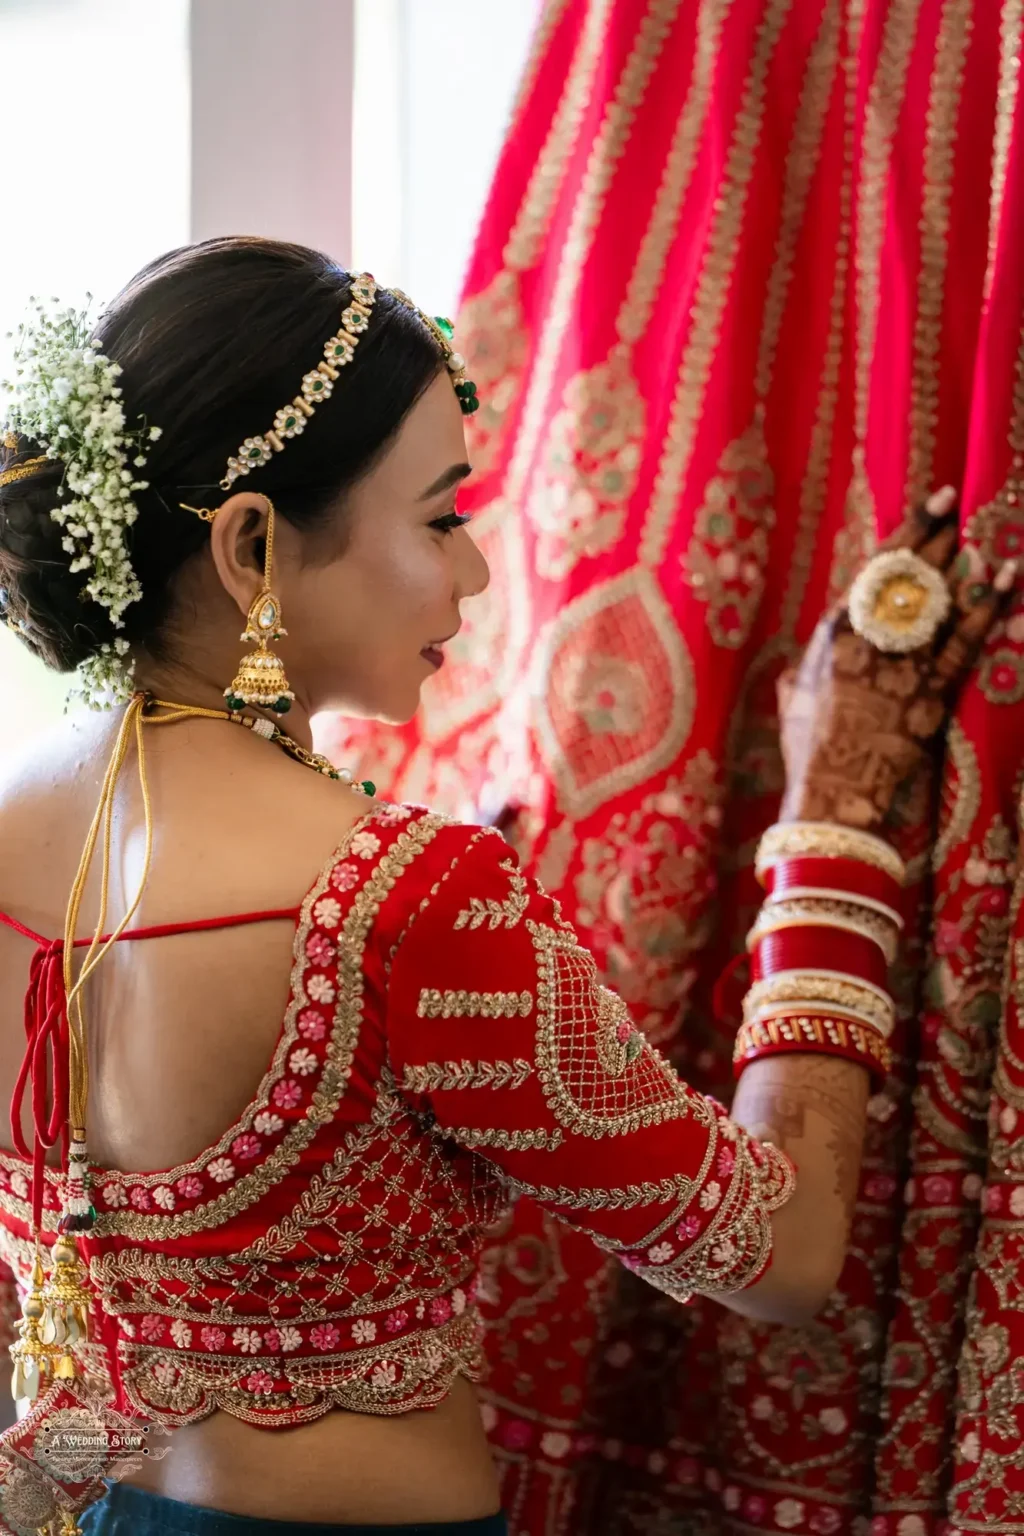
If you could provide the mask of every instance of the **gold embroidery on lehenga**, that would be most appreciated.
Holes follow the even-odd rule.
[[[470,1060],[437,1062],[407,1065],[403,1073],[402,1087],[405,1092],[424,1093],[433,1091],[487,1088],[509,1090],[521,1087],[534,1070],[530,1062],[519,1057],[513,1060],[475,1061]]]
[[[1005,193],[1010,150],[1020,84],[1020,65],[1024,35],[1024,0],[1003,0],[1000,23],[1000,66],[992,163],[988,252],[983,298],[987,304],[991,292]]]
[[[420,993],[417,1009],[417,1016],[432,1018],[470,1018],[481,1017],[500,1018],[529,1017],[533,1009],[533,997],[529,991],[507,992],[442,991],[425,987]]]
[[[524,504],[526,487],[549,412],[549,400],[564,338],[576,315],[580,273],[586,264],[611,184],[629,138],[637,106],[642,99],[682,0],[648,0],[646,11],[633,38],[629,56],[606,107],[600,127],[593,142],[566,236],[561,248],[552,296],[546,310],[546,322],[537,342],[504,493],[513,506]]]
[[[881,265],[894,134],[903,102],[922,0],[906,0],[887,9],[878,66],[870,85],[863,136],[856,223],[858,244],[855,253],[857,320],[854,372],[854,433],[853,467],[845,508],[845,525],[837,537],[830,581],[830,595],[835,596],[846,588],[856,568],[876,545],[875,504],[866,466],[866,446],[880,302]]]
[[[927,104],[924,160],[922,169],[923,195],[920,224],[921,256],[914,334],[913,382],[911,392],[909,456],[904,503],[909,506],[919,505],[931,490],[939,408],[942,330],[949,244],[950,209],[954,171],[954,153],[967,52],[973,28],[970,0],[946,0],[941,16]]]
[[[715,214],[706,245],[706,255],[692,307],[693,323],[684,351],[672,403],[670,422],[662,450],[641,543],[640,558],[644,565],[657,569],[663,561],[666,546],[678,509],[681,487],[689,470],[705,393],[718,343],[743,229],[743,218],[759,145],[767,99],[765,87],[767,73],[794,0],[767,0],[752,54],[752,60],[727,159],[715,201]]]
[[[798,240],[803,230],[812,181],[819,162],[826,117],[839,58],[840,14],[838,5],[828,3],[807,65],[787,158],[775,260],[768,281],[755,374],[755,415],[745,432],[724,448],[716,474],[708,481],[683,564],[684,573],[700,600],[708,604],[708,627],[717,645],[733,649],[745,645],[760,608],[769,551],[769,536],[775,524],[774,485],[764,433],[764,407],[771,388],[782,323],[790,290]]]

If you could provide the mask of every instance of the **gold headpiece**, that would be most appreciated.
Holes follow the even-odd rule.
[[[33,475],[39,467],[52,461],[45,455],[26,460],[19,464],[0,471],[0,488]],[[5,437],[5,447],[8,441]]]
[[[324,357],[302,380],[301,393],[276,413],[272,428],[263,434],[245,439],[236,456],[229,458],[226,474],[220,483],[221,489],[228,491],[239,477],[269,462],[275,452],[282,452],[286,441],[301,434],[316,405],[330,396],[339,369],[351,362],[361,335],[367,330],[378,287],[370,274],[361,274],[352,280],[350,302],[343,312],[340,329],[325,344]]]
[[[479,407],[476,385],[466,378],[466,360],[454,350],[452,323],[445,318],[428,316],[401,290],[380,288],[371,274],[363,273],[352,279],[349,304],[342,313],[341,326],[325,345],[324,358],[302,380],[301,393],[276,413],[273,427],[262,434],[247,438],[228,462],[226,473],[220,484],[222,490],[229,491],[237,479],[271,461],[274,453],[283,451],[286,441],[299,436],[319,403],[330,396],[340,369],[352,361],[361,335],[366,332],[378,292],[387,292],[416,314],[437,342],[464,414],[473,414]],[[200,514],[209,519],[210,513],[203,508]],[[182,505],[185,510],[200,510]]]

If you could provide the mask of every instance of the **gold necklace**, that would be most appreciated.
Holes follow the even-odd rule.
[[[222,720],[249,729],[256,735],[274,744],[299,763],[325,776],[342,783],[370,797],[376,793],[376,787],[371,780],[358,781],[348,768],[337,769],[323,754],[310,751],[285,733],[274,723],[261,717],[246,716],[231,712],[161,700],[146,694],[143,706],[143,719],[145,724],[154,725],[173,723],[185,718],[204,718]],[[152,713],[155,709],[168,712],[160,715]]]

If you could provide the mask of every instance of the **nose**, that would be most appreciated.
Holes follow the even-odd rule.
[[[459,598],[476,596],[484,592],[489,584],[490,570],[486,559],[467,529],[461,529],[457,535],[460,543],[459,560],[457,571],[457,583]]]

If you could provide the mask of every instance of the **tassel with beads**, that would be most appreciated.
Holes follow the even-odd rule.
[[[51,1375],[54,1347],[45,1341],[42,1334],[45,1311],[44,1289],[46,1281],[38,1244],[31,1272],[31,1288],[24,1303],[16,1341],[9,1347],[13,1364],[12,1395],[16,1401],[36,1401]]]

